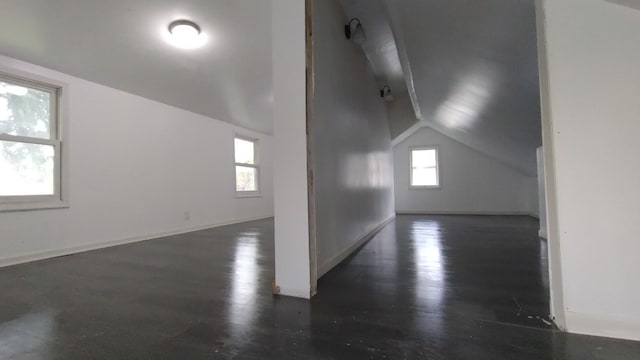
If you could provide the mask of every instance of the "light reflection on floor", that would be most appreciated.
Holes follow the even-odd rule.
[[[31,313],[0,325],[0,359],[10,358],[12,354],[28,353],[37,349],[41,349],[49,343],[53,335],[54,327],[54,313],[50,311],[42,311],[35,313]]]
[[[416,305],[426,309],[429,316],[415,324],[423,331],[428,331],[441,332],[444,325],[444,320],[441,309],[443,300],[445,295],[445,286],[444,260],[442,254],[442,241],[439,224],[435,221],[417,221],[412,223],[409,233],[415,258],[415,287]]]
[[[235,249],[233,265],[233,272],[234,274],[231,286],[231,296],[229,316],[230,320],[231,333],[240,340],[243,334],[252,326],[255,319],[255,313],[256,301],[259,273],[260,269],[258,265],[260,250],[259,232],[244,232],[238,238]]]

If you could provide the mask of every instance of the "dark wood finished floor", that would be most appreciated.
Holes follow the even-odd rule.
[[[640,343],[568,334],[553,330],[542,320],[549,314],[545,243],[536,239],[537,221],[524,217],[400,216],[354,256],[325,276],[319,283],[320,293],[311,301],[272,297],[270,286],[273,275],[273,220],[256,221],[0,269],[0,359],[538,359],[640,359]]]

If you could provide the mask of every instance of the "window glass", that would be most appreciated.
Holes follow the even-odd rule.
[[[255,164],[255,155],[254,142],[238,138],[235,138],[235,162],[241,164]]]
[[[257,180],[257,169],[253,167],[236,166],[236,191],[242,192],[243,191],[258,191]]]
[[[417,168],[413,170],[412,179],[412,186],[434,186],[438,185],[437,174],[436,168]]]
[[[9,211],[59,207],[68,206],[62,196],[62,169],[61,165],[62,143],[61,135],[58,130],[60,126],[57,109],[59,87],[8,75],[0,74],[0,211]]]
[[[411,174],[410,185],[416,187],[435,187],[439,186],[437,150],[435,149],[416,149],[411,151]]]
[[[0,185],[0,196],[17,196],[50,195],[54,195],[54,147],[49,145],[34,144],[6,141],[0,141]]]
[[[52,94],[49,92],[26,87],[21,85],[0,81],[0,134],[4,133],[9,135],[27,137],[49,139],[52,137],[51,125],[51,98]]]
[[[436,149],[430,149],[428,150],[415,150],[412,152],[413,156],[413,160],[412,163],[415,168],[421,167],[436,167],[437,163],[436,158]]]

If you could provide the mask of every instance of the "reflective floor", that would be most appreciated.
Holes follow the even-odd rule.
[[[560,333],[547,326],[548,302],[545,243],[536,239],[537,221],[524,217],[400,216],[354,256],[325,276],[319,283],[320,293],[311,301],[272,297],[270,286],[273,275],[273,220],[264,220],[186,234],[23,265],[0,269],[0,359],[395,359],[640,359],[640,343]]]

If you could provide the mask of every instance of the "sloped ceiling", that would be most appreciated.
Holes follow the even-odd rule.
[[[265,133],[272,133],[271,1],[243,0],[121,0],[2,0],[0,8],[0,54],[20,59],[208,116]],[[209,41],[203,48],[187,51],[173,48],[164,41],[163,36],[170,21],[185,18],[195,21],[209,37]]]
[[[362,47],[380,87],[389,86],[396,101],[388,104],[390,119],[389,127],[393,139],[414,124],[417,120],[408,89],[402,62],[399,55],[399,51],[385,3],[381,0],[339,0],[345,13],[345,23],[348,19],[359,18],[366,30],[367,39]]]
[[[417,119],[446,135],[530,175],[536,174],[536,148],[541,145],[541,130],[534,0],[369,0],[383,3],[393,32],[405,80]],[[365,13],[367,9],[347,6],[349,16],[357,16],[358,11]],[[366,28],[377,28],[379,24],[369,23]]]
[[[640,1],[636,0],[606,0],[606,1],[623,6],[625,6],[633,9],[640,10]]]
[[[401,95],[407,92],[403,71],[390,22],[387,16],[386,7],[382,1],[360,0],[341,0],[340,2],[347,17],[345,21],[352,18],[358,18],[366,29],[367,41],[363,44],[363,48],[370,64],[371,68],[381,87],[386,85],[390,87],[395,95]]]

